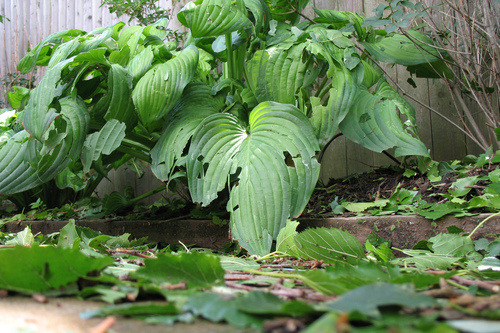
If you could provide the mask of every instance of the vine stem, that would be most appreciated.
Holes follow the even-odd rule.
[[[474,233],[486,222],[490,219],[492,218],[500,215],[500,212],[498,212],[486,218],[478,224],[475,228],[475,229],[466,237],[471,238]]]

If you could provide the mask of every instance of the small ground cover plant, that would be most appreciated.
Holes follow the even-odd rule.
[[[329,186],[318,187],[304,213],[307,217],[320,217],[364,215],[412,215],[417,214],[433,220],[438,220],[447,215],[453,215],[459,217],[470,216],[482,213],[496,213],[499,209],[500,193],[497,189],[499,170],[500,152],[495,152],[490,148],[484,153],[477,156],[468,155],[462,160],[446,161],[438,162],[429,160],[423,167],[393,166],[332,181]]]

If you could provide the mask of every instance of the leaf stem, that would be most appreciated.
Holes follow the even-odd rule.
[[[250,273],[250,274],[268,276],[270,277],[283,278],[302,279],[302,276],[297,274],[281,273],[269,272],[265,272],[257,270],[254,270],[246,269],[243,271]]]
[[[228,69],[227,77],[232,79],[236,79],[234,77],[234,66],[233,61],[234,63],[233,55],[232,40],[231,33],[227,33],[226,35],[225,33],[226,52],[227,64],[227,71]]]
[[[477,225],[474,229],[474,230],[466,237],[471,238],[474,233],[486,222],[490,219],[492,218],[500,215],[500,212],[498,212],[486,218]]]

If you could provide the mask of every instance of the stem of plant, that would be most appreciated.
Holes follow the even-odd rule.
[[[486,218],[477,225],[474,229],[468,236],[468,238],[471,238],[474,233],[486,222],[490,219],[492,218],[500,215],[500,212],[498,212]]]
[[[227,72],[229,78],[234,79],[234,66],[233,61],[234,63],[233,55],[232,42],[231,33],[227,33],[226,35],[225,33],[226,50],[227,66],[228,74]]]

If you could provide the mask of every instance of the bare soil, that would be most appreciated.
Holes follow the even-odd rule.
[[[368,172],[349,176],[341,179],[332,179],[325,188],[317,188],[313,194],[301,217],[318,218],[326,218],[340,215],[332,213],[329,204],[337,198],[338,202],[342,200],[349,202],[372,202],[378,199],[387,199],[395,192],[398,187],[418,192],[424,200],[430,203],[436,203],[442,200],[441,194],[447,193],[449,188],[457,178],[457,175],[450,173],[443,175],[441,181],[437,183],[431,183],[425,175],[418,175],[410,177],[403,176],[404,170],[398,167],[387,167],[372,170]],[[469,176],[476,175],[487,175],[489,171],[495,169],[498,165],[489,165],[483,168],[473,168],[468,173]],[[480,188],[475,188],[469,195],[469,199],[473,196],[482,194]],[[347,211],[342,217],[348,217],[352,215]]]

